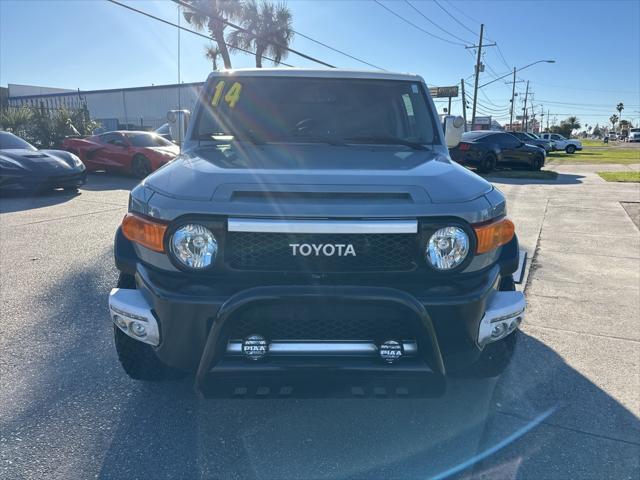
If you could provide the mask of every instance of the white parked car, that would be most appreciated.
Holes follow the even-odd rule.
[[[640,140],[640,128],[632,128],[629,130],[628,141],[629,142],[639,142]]]
[[[559,134],[553,133],[543,133],[539,135],[541,139],[551,141],[554,150],[563,150],[567,153],[571,154],[577,151],[583,150],[582,144],[579,140],[573,139],[568,139],[563,136]]]

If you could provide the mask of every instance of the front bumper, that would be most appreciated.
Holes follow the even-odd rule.
[[[16,186],[32,190],[37,189],[62,188],[79,187],[85,184],[87,180],[86,170],[66,175],[32,175],[28,172],[24,174],[7,171],[0,172],[0,187],[11,186]]]
[[[492,320],[509,322],[503,333],[509,334],[521,320],[525,300],[520,292],[499,292],[501,278],[517,271],[520,261],[517,238],[504,247],[498,263],[476,275],[465,284],[457,288],[452,285],[340,285],[289,283],[254,285],[189,278],[152,269],[137,260],[131,244],[118,234],[115,247],[116,263],[121,271],[135,275],[137,290],[114,290],[110,298],[111,315],[127,312],[127,301],[137,307],[136,314],[153,323],[151,331],[157,328],[158,340],[154,346],[156,354],[162,362],[175,368],[197,372],[197,382],[202,383],[208,374],[218,372],[297,372],[322,369],[340,372],[423,372],[440,375],[467,367],[478,359],[492,329]],[[386,309],[407,320],[415,334],[412,338],[307,338],[301,339],[271,338],[266,334],[268,354],[260,361],[252,362],[240,354],[242,338],[234,337],[233,326],[249,308],[276,322],[280,313],[291,313],[295,317],[299,305],[313,306],[302,311],[323,311],[340,304],[350,313],[344,316],[344,321],[365,323]],[[397,340],[402,346],[402,359],[391,364],[385,363],[379,356],[383,340]],[[281,309],[275,314],[269,308],[274,305]],[[143,314],[138,308],[146,304]],[[341,306],[335,310],[341,316]]]

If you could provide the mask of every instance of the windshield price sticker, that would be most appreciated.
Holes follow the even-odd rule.
[[[238,82],[234,82],[228,90],[224,96],[223,95],[225,88],[226,82],[222,80],[215,85],[214,92],[211,102],[211,106],[215,107],[218,106],[222,98],[227,103],[230,108],[234,108],[240,98],[240,94],[242,90],[242,85]]]

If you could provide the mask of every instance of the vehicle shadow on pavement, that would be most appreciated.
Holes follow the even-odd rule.
[[[0,411],[1,430],[0,472],[4,478],[27,477],[70,478],[286,478],[429,478],[440,474],[494,478],[530,477],[535,478],[624,478],[638,472],[638,419],[603,390],[565,363],[562,357],[534,337],[523,334],[510,370],[499,380],[450,380],[446,393],[440,398],[288,399],[200,400],[193,391],[193,378],[170,383],[144,383],[128,379],[117,362],[107,310],[107,294],[116,281],[116,271],[96,264],[63,279],[46,292],[28,293],[51,329],[31,333],[27,324],[23,336],[39,334],[40,346],[25,363],[14,357],[1,368],[19,369],[8,377],[25,382],[18,388],[10,385],[0,397],[15,404]],[[455,466],[472,467],[467,463],[553,409],[551,416],[473,469],[457,471]],[[606,436],[595,432],[583,434],[580,430],[606,425],[612,432]],[[13,399],[3,397],[13,391]]]
[[[22,189],[0,189],[0,213],[8,213],[24,211],[56,205],[67,202],[81,194],[78,192],[72,192],[61,190],[51,190],[33,191]]]
[[[136,186],[142,180],[123,174],[119,174],[101,171],[96,172],[90,172],[87,179],[87,183],[82,188],[83,190],[94,191],[119,190],[130,190]]]
[[[509,177],[510,172],[518,173],[518,170],[506,170],[503,172],[498,172],[495,174],[490,174],[482,175],[485,179],[493,183],[507,184],[512,185],[534,185],[538,184],[543,185],[575,185],[582,184],[584,176],[582,175],[570,174],[557,172],[557,177],[553,179],[547,178],[525,178]],[[534,174],[538,172],[530,172]]]

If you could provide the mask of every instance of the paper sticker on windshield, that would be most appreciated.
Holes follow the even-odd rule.
[[[418,94],[419,90],[418,91],[418,86],[416,84],[412,84],[411,87],[412,91],[414,94]]]
[[[230,108],[234,108],[237,102],[239,101],[242,88],[242,85],[238,82],[234,82],[228,90],[224,96],[223,95],[225,89],[226,81],[220,80],[216,85],[214,89],[214,93],[211,102],[211,106],[215,107],[218,106],[222,98],[227,103]]]

